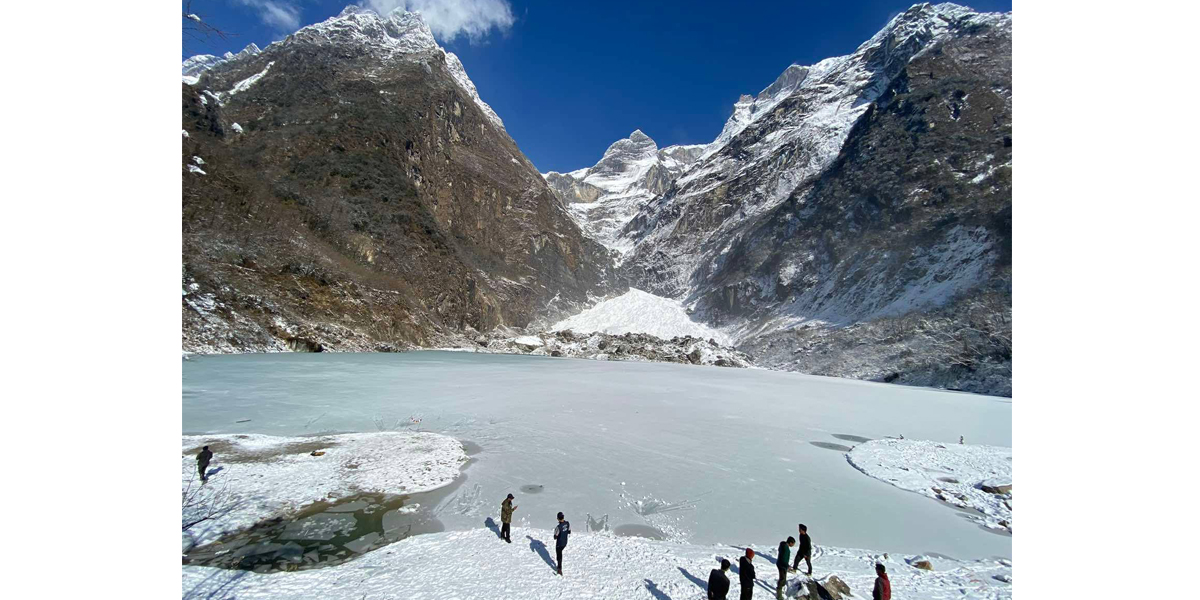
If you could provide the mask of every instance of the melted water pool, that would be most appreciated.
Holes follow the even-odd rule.
[[[446,495],[446,491],[424,494],[404,495],[360,494],[332,502],[317,502],[286,518],[276,518],[261,522],[243,531],[232,533],[193,549],[184,555],[184,563],[265,572],[305,570],[338,564],[409,536],[444,531],[444,526],[422,502],[432,505]]]

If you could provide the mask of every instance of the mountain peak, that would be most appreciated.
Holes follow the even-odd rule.
[[[360,6],[352,5],[345,8],[341,13],[322,22],[304,27],[287,38],[321,44],[329,42],[359,44],[382,50],[390,54],[411,54],[439,49],[430,29],[419,14],[398,8],[385,15],[381,15],[372,9]]]
[[[635,129],[630,135],[628,139],[629,139],[635,142],[643,142],[647,140],[654,141],[639,129]]]

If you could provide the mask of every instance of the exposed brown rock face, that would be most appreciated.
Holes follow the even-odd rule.
[[[363,14],[319,31],[303,30],[258,54],[233,59],[204,73],[195,85],[183,85],[183,208],[184,350],[243,351],[300,348],[334,350],[396,349],[434,343],[449,332],[525,325],[536,315],[564,311],[609,288],[605,250],[583,236],[560,202],[500,125],[462,84],[457,59],[434,45],[423,24]],[[188,168],[201,156],[203,174]],[[416,27],[415,33],[396,32],[399,26]]]

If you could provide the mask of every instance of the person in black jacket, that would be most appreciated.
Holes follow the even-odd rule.
[[[796,552],[792,567],[793,571],[797,570],[799,563],[802,558],[806,561],[807,571],[806,575],[812,576],[812,567],[811,560],[812,548],[811,539],[807,532],[807,527],[803,524],[798,524],[799,536],[799,548]]]
[[[202,482],[207,482],[207,469],[214,454],[210,450],[206,444],[196,457],[200,478]]]
[[[569,522],[564,519],[564,514],[560,511],[557,515],[558,524],[554,531],[554,538],[556,542],[557,574],[562,575],[562,560],[563,551],[567,545],[568,537],[571,532]]]
[[[787,581],[787,570],[791,549],[796,543],[795,538],[789,536],[786,541],[781,541],[778,549],[777,566],[779,577],[777,583],[777,599],[782,600],[785,586]]]
[[[722,559],[720,568],[712,570],[709,577],[707,593],[708,600],[727,600],[727,594],[730,587],[730,581],[725,573],[731,568],[731,563],[726,559]]]
[[[755,580],[755,571],[752,564],[752,560],[755,554],[752,549],[747,548],[744,556],[739,559],[739,580],[741,588],[740,600],[752,600],[753,588]]]

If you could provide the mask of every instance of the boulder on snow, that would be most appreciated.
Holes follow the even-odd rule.
[[[980,487],[984,492],[1001,495],[1011,493],[1012,489],[1012,482],[1005,479],[996,479],[994,478],[981,482]]]
[[[544,342],[537,336],[528,335],[526,336],[521,336],[513,339],[512,343],[519,348],[527,352],[531,351],[544,345]]]
[[[851,591],[848,585],[835,575],[831,575],[823,581],[819,581],[810,577],[801,578],[791,582],[787,593],[788,597],[803,598],[810,600],[840,600],[852,598]]]

